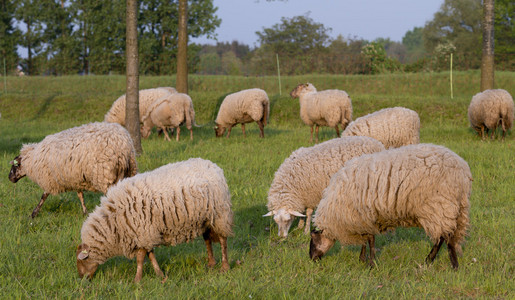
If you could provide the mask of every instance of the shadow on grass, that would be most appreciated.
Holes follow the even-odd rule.
[[[43,100],[43,104],[41,106],[32,118],[31,121],[34,121],[38,119],[47,112],[49,108],[56,96],[57,95],[52,95],[47,97]]]

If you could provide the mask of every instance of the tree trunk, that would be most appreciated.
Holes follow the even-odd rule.
[[[188,93],[188,81],[187,58],[187,37],[188,39],[187,30],[187,0],[179,0],[179,8],[178,39],[177,69],[177,73],[176,88],[178,92],[183,93]]]
[[[138,0],[126,0],[126,82],[126,112],[125,121],[126,127],[130,134],[133,140],[136,152],[139,156],[142,153],[139,112],[139,72],[138,68],[139,64],[138,49],[137,30]]]
[[[483,42],[482,54],[481,73],[481,91],[494,88],[494,0],[483,0],[483,18],[482,22]]]

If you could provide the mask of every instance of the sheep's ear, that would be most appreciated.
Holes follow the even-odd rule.
[[[275,214],[273,211],[270,211],[266,214],[262,216],[265,217],[271,216]]]
[[[306,217],[305,215],[300,213],[296,211],[289,211],[290,214],[298,217]]]

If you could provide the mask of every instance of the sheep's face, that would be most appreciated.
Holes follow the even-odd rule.
[[[299,96],[305,92],[303,91],[307,91],[311,90],[311,87],[315,88],[309,83],[304,83],[306,84],[300,84],[291,91],[290,95],[292,98],[296,98],[301,97]]]
[[[21,156],[17,156],[10,163],[12,166],[9,175],[9,180],[14,183],[15,183],[20,179],[26,176],[26,174],[22,167],[22,160]]]
[[[225,128],[224,128],[217,124],[214,128],[215,134],[216,137],[220,137],[223,136],[224,132],[225,132]]]
[[[151,132],[151,129],[148,128],[144,126],[141,126],[140,129],[141,137],[144,138],[148,138]]]
[[[323,231],[315,229],[311,231],[311,237],[309,253],[312,260],[318,260],[330,250],[334,244],[335,240],[330,239],[324,236]]]
[[[287,237],[289,229],[290,228],[295,217],[296,216],[300,217],[304,217],[306,216],[296,211],[281,209],[280,209],[276,211],[272,211],[265,215],[263,216],[271,216],[273,215],[274,220],[278,226],[278,236],[285,238]]]
[[[80,244],[77,249],[76,256],[77,254],[77,267],[78,273],[80,278],[83,278],[85,275],[87,279],[91,279],[96,271],[98,267],[99,264],[90,260],[92,259],[89,256],[89,246],[86,244]]]

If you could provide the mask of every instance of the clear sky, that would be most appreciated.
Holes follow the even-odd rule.
[[[258,45],[256,31],[261,31],[281,22],[281,17],[289,18],[309,13],[309,17],[318,23],[322,23],[327,28],[331,28],[330,36],[334,38],[341,34],[344,38],[351,37],[363,38],[370,41],[380,37],[400,42],[407,31],[417,27],[423,27],[426,22],[433,19],[434,13],[438,11],[444,0],[300,0],[275,1],[269,2],[265,0],[214,0],[214,5],[218,8],[217,15],[223,21],[216,31],[218,42],[231,42],[235,40],[253,47]],[[216,44],[216,40],[209,40],[205,38],[189,40],[201,44]]]

